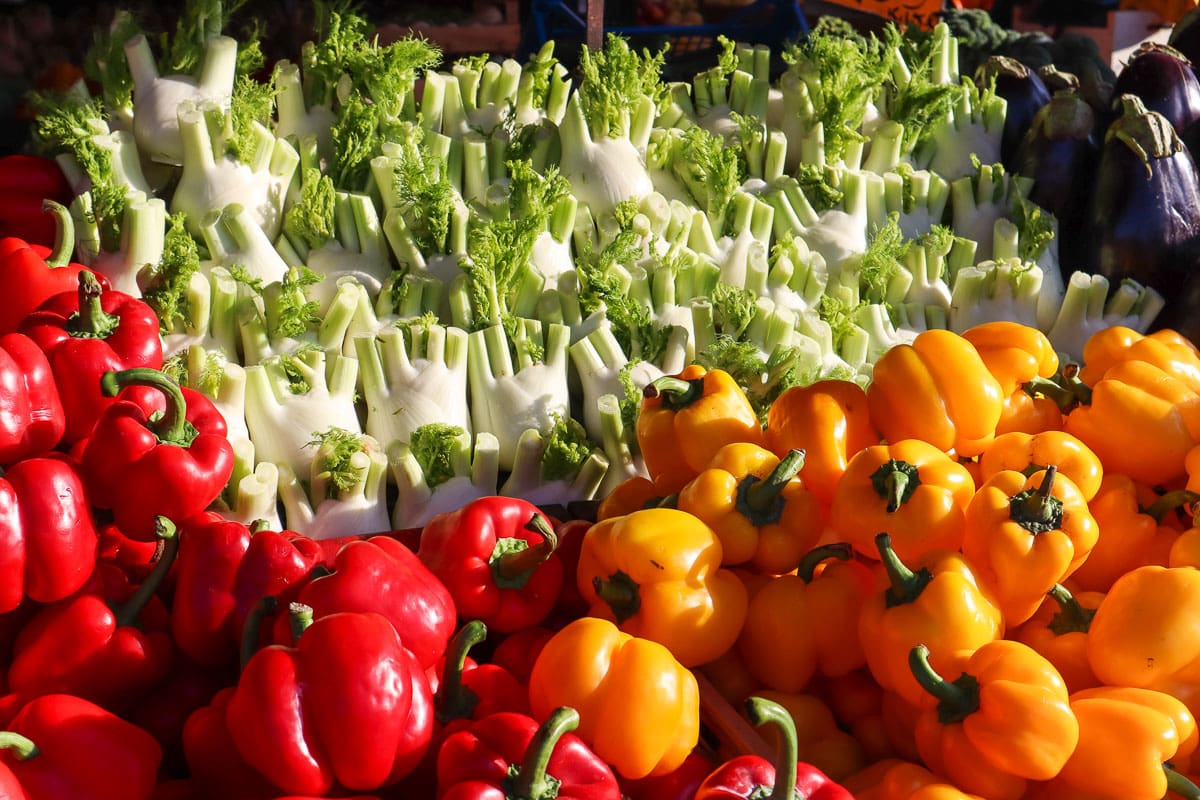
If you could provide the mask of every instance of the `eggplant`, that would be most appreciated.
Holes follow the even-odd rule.
[[[1060,260],[1070,264],[1084,248],[1084,230],[1085,214],[1101,150],[1092,107],[1078,92],[1068,89],[1056,93],[1036,114],[1015,156],[1015,171],[1034,180],[1027,199],[1056,216],[1059,224],[1058,235]]]
[[[1177,50],[1195,66],[1200,60],[1200,5],[1190,9],[1181,16],[1172,28],[1167,40],[1167,44]]]
[[[1182,52],[1164,44],[1145,42],[1135,50],[1113,84],[1113,97],[1118,98],[1126,94],[1138,95],[1147,110],[1157,112],[1166,117],[1187,144],[1189,131],[1200,118],[1200,83],[1190,61]],[[1115,99],[1110,108],[1112,115],[1109,121],[1122,114]]]
[[[1016,153],[1037,112],[1051,100],[1051,94],[1035,71],[1019,61],[1005,56],[992,55],[977,70],[975,79],[977,85],[984,86],[994,80],[996,94],[1006,100],[1007,106],[1000,150],[1001,163],[1008,169],[1014,169]]]
[[[1119,99],[1123,114],[1110,125],[1105,137],[1085,226],[1085,240],[1092,244],[1082,269],[1106,276],[1114,288],[1126,277],[1158,290],[1167,300],[1166,307],[1155,321],[1155,327],[1173,327],[1196,342],[1200,333],[1200,180],[1195,161],[1166,117],[1147,109],[1139,97],[1126,94]]]

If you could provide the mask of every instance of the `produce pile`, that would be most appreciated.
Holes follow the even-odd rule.
[[[527,63],[471,57],[444,66],[434,45],[415,37],[382,46],[352,10],[321,5],[315,38],[291,61],[265,65],[255,29],[232,31],[230,9],[196,1],[169,33],[146,32],[128,12],[97,33],[79,85],[33,98],[38,155],[3,160],[0,256],[0,455],[8,577],[0,594],[0,789],[17,798],[576,797],[767,797],[835,798],[946,797],[1191,797],[1200,702],[1187,635],[1200,606],[1193,508],[1200,485],[1200,357],[1188,327],[1200,210],[1191,131],[1162,93],[1138,95],[1132,62],[1108,88],[994,57],[966,76],[949,25],[864,37],[830,19],[785,51],[779,76],[767,47],[726,42],[721,61],[686,84],[662,81],[664,57],[612,36],[569,74],[548,44]],[[777,766],[755,755],[734,760],[701,722],[718,701],[739,710],[778,751]],[[1136,58],[1162,72],[1187,60],[1150,48]]]

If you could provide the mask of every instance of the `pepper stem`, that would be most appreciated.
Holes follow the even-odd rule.
[[[890,459],[878,467],[870,477],[873,487],[880,497],[887,501],[886,512],[895,513],[904,503],[908,501],[921,483],[917,467],[911,463],[895,459]]]
[[[469,621],[460,628],[448,644],[444,670],[435,699],[435,713],[437,721],[443,725],[454,719],[465,719],[470,718],[479,701],[479,696],[469,688],[463,685],[463,675],[469,650],[486,639],[487,631],[486,626],[481,620],[475,619]]]
[[[240,644],[239,659],[240,668],[244,669],[246,665],[259,648],[260,634],[263,623],[267,617],[272,616],[278,612],[278,599],[272,594],[259,599],[251,609],[243,625],[243,630]]]
[[[571,707],[563,706],[555,709],[536,731],[527,748],[521,763],[515,774],[508,777],[504,782],[505,796],[525,800],[550,800],[557,797],[561,781],[547,773],[548,763],[558,742],[564,734],[576,729],[579,723],[579,713]]]
[[[142,582],[126,601],[114,610],[116,627],[135,626],[139,617],[151,598],[155,595],[172,566],[178,550],[178,538],[176,526],[172,521],[162,516],[156,516],[155,521],[155,535],[162,544],[162,550],[153,568]]]
[[[749,474],[739,482],[737,492],[737,506],[739,511],[758,527],[778,522],[782,516],[784,501],[781,494],[804,466],[805,451],[801,449],[792,449],[776,466],[764,480]]]
[[[1165,519],[1168,513],[1188,505],[1195,505],[1200,499],[1200,494],[1186,489],[1179,489],[1164,493],[1149,506],[1141,511],[1160,523]]]
[[[119,317],[104,311],[102,306],[103,288],[94,274],[88,270],[80,270],[79,275],[78,304],[79,310],[71,315],[66,322],[66,330],[74,338],[84,338],[105,339],[112,335],[120,323]]]
[[[294,641],[297,641],[304,632],[314,621],[314,612],[312,607],[299,602],[291,602],[288,609],[290,630]]]
[[[1163,769],[1167,779],[1168,793],[1174,793],[1188,800],[1200,800],[1200,787],[1168,764],[1164,764]]]
[[[915,572],[908,568],[900,559],[893,548],[889,534],[882,532],[875,537],[875,543],[890,584],[885,596],[886,606],[890,608],[899,605],[915,602],[932,579],[932,575],[926,567]]]
[[[550,557],[557,547],[558,539],[556,532],[540,514],[535,513],[525,525],[525,529],[541,534],[543,540],[531,546],[528,541],[517,537],[506,537],[498,539],[490,559],[490,563],[494,580],[500,588],[519,589],[524,587],[536,569]]]
[[[797,575],[807,584],[814,580],[817,566],[822,562],[830,558],[834,558],[844,561],[849,560],[852,555],[852,548],[847,542],[837,542],[817,547],[807,553],[802,559],[797,570]]]
[[[1059,610],[1052,618],[1047,627],[1056,635],[1062,635],[1075,632],[1085,633],[1089,631],[1091,622],[1096,612],[1095,609],[1084,609],[1071,592],[1061,584],[1055,583],[1047,593],[1059,604]]]
[[[55,240],[53,248],[45,261],[47,266],[53,268],[65,267],[69,262],[75,246],[73,220],[68,209],[60,203],[51,199],[44,199],[42,204],[43,212],[49,212],[53,214],[55,223]]]
[[[8,750],[18,761],[24,761],[40,755],[40,750],[33,741],[18,733],[10,731],[0,731],[0,749]]]
[[[744,708],[751,723],[757,727],[770,722],[777,726],[780,732],[780,737],[775,768],[776,778],[770,794],[764,796],[763,800],[790,800],[795,796],[798,755],[798,738],[794,720],[791,715],[782,705],[761,697],[753,696],[745,701]]]
[[[606,579],[597,576],[592,579],[593,588],[598,597],[606,603],[613,612],[618,626],[633,616],[640,610],[640,598],[639,585],[625,572],[619,570]]]
[[[698,400],[703,395],[704,383],[702,378],[686,380],[672,376],[662,376],[643,387],[643,397],[647,399],[661,398],[663,407],[669,410],[679,410]]]
[[[1061,526],[1063,514],[1063,501],[1052,495],[1052,489],[1057,473],[1057,467],[1049,464],[1046,468],[1041,485],[1036,489],[1025,490],[1010,498],[1010,516],[1012,520],[1034,534],[1038,534],[1057,529]]]
[[[115,397],[126,387],[135,385],[152,387],[161,391],[166,397],[166,407],[162,416],[147,423],[147,427],[153,432],[159,443],[174,445],[185,448],[190,446],[198,434],[197,429],[186,419],[187,403],[180,386],[166,374],[158,370],[146,368],[133,368],[115,372],[106,372],[101,378],[101,392],[108,397]]]
[[[964,673],[954,681],[947,681],[935,671],[929,661],[929,648],[922,644],[913,647],[909,655],[909,666],[917,682],[938,701],[937,710],[939,721],[945,724],[960,722],[968,716],[978,710],[980,701],[978,681],[972,676]]]

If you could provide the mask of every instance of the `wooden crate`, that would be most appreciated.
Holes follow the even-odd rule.
[[[418,24],[407,26],[394,24],[381,26],[378,31],[381,43],[385,44],[411,34],[421,35],[438,45],[446,55],[452,57],[465,54],[486,53],[497,56],[511,56],[516,54],[519,48],[522,33],[518,0],[504,0],[502,7],[502,21],[494,24],[480,24],[438,25]],[[471,7],[476,11],[495,2],[485,0],[471,0]]]

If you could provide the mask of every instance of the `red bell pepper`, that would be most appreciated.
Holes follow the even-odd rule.
[[[210,798],[219,797],[225,800],[265,800],[279,795],[279,789],[245,761],[235,744],[226,719],[227,707],[237,687],[229,686],[218,691],[208,704],[194,711],[186,720],[182,732],[182,746],[190,777],[202,790],[201,797]]]
[[[33,457],[11,466],[0,480],[0,613],[7,613],[17,608],[25,597],[43,604],[64,599],[80,589],[94,570],[98,552],[98,534],[94,525],[92,510],[82,479],[67,459],[55,457]]]
[[[6,769],[15,775],[29,800],[150,800],[155,788],[161,757],[160,747],[150,734],[85,699],[65,694],[52,694],[35,698],[24,705],[8,723],[6,732],[0,734],[0,770]]]
[[[550,614],[563,582],[563,566],[555,551],[557,537],[549,523],[535,505],[518,498],[494,496],[476,499],[455,511],[437,515],[423,527],[417,555],[450,590],[460,619],[480,619],[494,632],[507,633],[542,622]]]
[[[656,776],[649,776],[634,780],[618,778],[626,800],[693,800],[702,782],[717,766],[711,757],[698,748],[688,755],[681,766],[671,772]]]
[[[337,785],[352,791],[368,791],[400,781],[417,767],[430,743],[433,727],[432,699],[428,679],[388,619],[377,613],[340,612],[310,622],[311,610],[297,603],[289,610],[300,632],[295,646],[270,645],[256,652],[246,663],[226,710],[226,720],[235,743],[244,760],[287,793],[322,795]]]
[[[487,716],[450,735],[443,744],[438,755],[438,796],[443,800],[621,800],[621,790],[611,767],[595,754],[573,731],[578,725],[578,712],[566,706],[555,709],[541,725],[532,717],[512,712],[501,712]]]
[[[141,693],[166,678],[170,668],[173,650],[169,634],[164,630],[143,630],[138,627],[140,612],[156,592],[162,579],[170,569],[177,549],[177,541],[173,524],[163,518],[159,530],[166,545],[152,573],[123,604],[114,610],[106,597],[98,593],[84,593],[44,608],[29,621],[18,636],[8,674],[9,690],[29,696],[60,692],[73,694],[97,703],[108,709],[121,712]]]
[[[493,649],[491,662],[502,667],[523,683],[527,684],[535,662],[542,648],[554,634],[557,628],[540,625],[521,629],[503,637]]]
[[[40,348],[29,337],[16,333],[0,334],[0,465],[9,465],[21,459],[41,454],[54,448],[65,433],[65,419],[62,403],[49,363]]]
[[[46,214],[45,201],[50,200],[60,205],[68,204],[72,198],[72,191],[61,169],[53,159],[25,154],[12,154],[0,158],[0,236],[17,238],[30,243],[49,247],[55,245],[58,223],[54,215]],[[73,232],[69,246],[74,247]]]
[[[451,640],[434,695],[435,719],[445,727],[456,721],[476,720],[502,711],[529,714],[528,687],[502,666],[492,663],[478,663],[468,657],[470,649],[485,640],[487,633],[485,624],[478,620],[471,620],[464,624]]]
[[[186,659],[177,659],[167,680],[139,694],[134,704],[123,716],[155,737],[163,751],[163,771],[169,775],[187,775],[187,764],[183,747],[183,729],[188,718],[199,709],[208,705],[219,691],[237,682],[236,669],[218,670],[197,664]]]
[[[83,270],[78,275],[78,289],[53,295],[20,323],[19,331],[29,336],[46,353],[63,403],[66,427],[62,442],[68,446],[89,435],[94,424],[105,409],[117,401],[102,394],[100,379],[106,372],[137,368],[160,369],[163,363],[158,317],[149,305],[128,294],[105,289],[93,273]]]
[[[235,459],[224,418],[209,398],[197,391],[179,385],[159,370],[141,368],[105,373],[100,382],[105,397],[118,397],[117,402],[104,410],[83,447],[81,462],[95,505],[112,510],[116,524],[129,537],[146,540],[153,538],[155,517],[162,516],[183,521],[203,511],[220,495],[232,475]]]
[[[322,551],[317,541],[287,532],[254,530],[239,522],[227,520],[214,512],[205,512],[182,523],[171,608],[171,632],[176,645],[192,661],[212,667],[237,663],[243,644],[245,622],[257,603],[264,597],[272,596],[286,608],[322,561]],[[257,638],[251,645],[257,649]]]
[[[316,619],[340,612],[376,612],[387,618],[398,631],[405,646],[415,657],[423,670],[433,667],[446,652],[447,643],[454,634],[457,620],[454,600],[449,590],[411,550],[399,541],[388,536],[380,535],[361,540],[351,540],[338,548],[329,573],[314,578],[300,590],[298,601],[312,608]],[[276,641],[289,644],[292,640],[280,624],[277,628]]]
[[[562,563],[565,576],[572,576],[576,574],[584,536],[593,523],[583,519],[573,519],[553,525],[558,540],[554,551]],[[562,620],[564,624],[587,613],[589,604],[580,591],[575,580],[565,578],[554,606],[552,616],[553,620]]]
[[[695,800],[790,800],[797,797],[807,800],[854,800],[852,795],[813,765],[798,763],[796,727],[790,713],[779,704],[759,697],[751,697],[745,703],[745,710],[751,722],[757,726],[769,723],[775,724],[781,732],[777,767],[768,760],[756,755],[739,755],[719,766],[702,782],[695,795]]]

